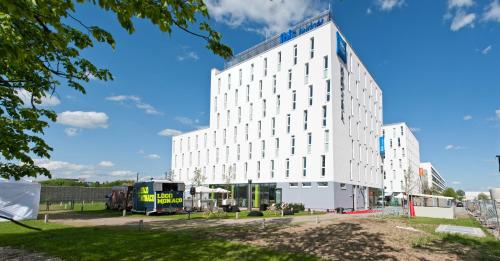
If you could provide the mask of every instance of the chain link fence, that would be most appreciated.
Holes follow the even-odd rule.
[[[466,202],[466,207],[469,212],[485,227],[491,229],[495,236],[499,238],[500,228],[500,219],[499,215],[500,211],[500,202],[493,200],[477,200],[475,201],[470,201]]]

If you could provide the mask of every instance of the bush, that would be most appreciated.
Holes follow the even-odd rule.
[[[294,215],[294,211],[289,210],[291,209],[286,209],[284,210],[283,211],[283,215]]]
[[[260,211],[251,211],[246,215],[249,217],[253,217],[264,216],[264,214]]]
[[[293,209],[293,212],[296,213],[301,212],[299,211],[304,211],[305,209],[305,208],[304,204],[300,203],[289,203],[288,206],[290,209]]]

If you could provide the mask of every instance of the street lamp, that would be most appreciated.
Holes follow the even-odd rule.
[[[500,155],[497,155],[496,158],[498,159],[499,167],[499,173],[500,171]]]

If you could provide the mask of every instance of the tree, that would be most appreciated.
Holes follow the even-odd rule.
[[[226,185],[226,189],[230,189],[230,184],[231,186],[232,182],[235,178],[236,172],[235,174],[235,169],[232,168],[232,166],[229,166],[225,173],[223,173],[223,179]],[[231,195],[230,193],[229,195]]]
[[[201,169],[197,168],[196,167],[193,173],[194,174],[192,179],[191,180],[192,186],[196,186],[194,187],[200,186],[204,184],[207,178],[202,174]]]
[[[440,194],[443,196],[455,198],[457,198],[457,194],[453,188],[447,188]]]
[[[488,200],[489,198],[489,196],[484,193],[479,193],[477,197],[478,200]]]
[[[459,189],[456,191],[457,197],[459,200],[463,200],[464,196],[465,196],[465,192],[463,190]]]
[[[408,200],[408,204],[406,204],[406,209],[403,203],[403,210],[408,212],[407,213],[409,214],[409,195],[417,192],[416,190],[422,187],[420,185],[416,176],[410,165],[407,170],[404,171],[403,190],[405,197],[404,199]]]
[[[165,179],[169,181],[175,181],[176,177],[176,175],[174,171],[170,169],[166,171],[165,172]]]
[[[81,56],[81,51],[93,47],[97,42],[115,48],[115,40],[111,34],[98,26],[88,25],[76,17],[76,3],[93,5],[115,14],[122,28],[132,34],[135,30],[132,18],[140,18],[149,20],[163,32],[171,33],[175,27],[205,41],[206,47],[214,53],[224,58],[229,58],[233,54],[229,47],[221,43],[221,35],[208,25],[209,15],[203,0],[169,1],[160,1],[154,0],[144,1],[124,0],[120,1],[106,0],[7,0],[0,3],[0,148],[2,155],[0,163],[0,176],[6,178],[35,177],[39,175],[51,176],[47,169],[37,166],[32,157],[50,158],[50,153],[53,149],[41,138],[50,121],[55,122],[57,117],[54,111],[40,107],[43,98],[57,93],[58,87],[62,84],[85,94],[84,83],[93,78],[105,81],[114,79],[109,70],[96,67],[91,61]],[[30,99],[26,105],[20,97],[20,93],[26,94]]]

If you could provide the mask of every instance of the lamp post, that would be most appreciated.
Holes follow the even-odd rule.
[[[500,155],[497,155],[496,158],[498,159],[499,167],[499,173],[500,171]]]
[[[252,180],[250,179],[248,179],[247,198],[248,196],[248,208],[247,206],[248,211],[251,211],[252,209]]]

